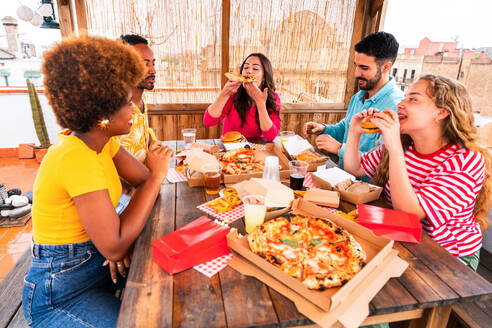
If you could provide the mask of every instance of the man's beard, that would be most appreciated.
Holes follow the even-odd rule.
[[[154,79],[155,82],[155,76],[153,75],[151,76],[149,76],[140,82],[139,83],[137,86],[138,89],[151,90],[155,89],[154,88],[154,83],[148,81],[151,79]]]
[[[378,67],[376,75],[372,79],[368,80],[363,78],[357,78],[357,80],[359,80],[366,81],[366,82],[365,86],[362,86],[359,84],[360,89],[363,90],[371,90],[378,84],[381,79],[382,75],[381,69],[382,68]]]

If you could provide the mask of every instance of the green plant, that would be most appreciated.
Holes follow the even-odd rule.
[[[29,81],[31,80],[27,79],[26,80],[29,94],[32,113],[33,121],[37,136],[39,140],[40,144],[40,148],[48,148],[51,144],[47,130],[41,105],[34,84]]]

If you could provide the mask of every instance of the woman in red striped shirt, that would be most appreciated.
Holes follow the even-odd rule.
[[[440,245],[471,267],[476,270],[479,258],[479,250],[482,244],[482,231],[487,225],[488,202],[491,194],[491,159],[487,149],[479,145],[475,128],[470,97],[464,86],[455,80],[435,75],[424,75],[411,87],[403,101],[398,104],[398,113],[388,109],[392,116],[383,115],[376,109],[370,109],[354,116],[351,122],[345,154],[345,170],[357,176],[369,175],[374,183],[384,186],[386,199],[398,210],[417,214],[421,220],[425,231]],[[361,157],[358,150],[359,141],[362,133],[361,121],[370,114],[375,114],[371,120],[381,131],[385,144]]]

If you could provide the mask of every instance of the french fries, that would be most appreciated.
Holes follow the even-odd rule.
[[[304,196],[306,192],[306,191],[297,190],[293,190],[295,199],[302,199]]]
[[[241,204],[241,200],[239,198],[236,190],[232,188],[228,188],[224,189],[224,196],[214,200],[205,206],[212,208],[215,212],[219,213],[223,213],[234,209],[237,205]]]

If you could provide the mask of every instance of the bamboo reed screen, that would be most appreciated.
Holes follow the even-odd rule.
[[[244,58],[251,52],[262,52],[271,60],[277,89],[283,102],[306,102],[329,103],[343,102],[350,43],[356,4],[356,0],[333,0],[329,1],[307,0],[231,0],[229,49],[230,59],[230,70],[237,71]],[[221,63],[221,22],[222,0],[86,0],[88,27],[90,34],[116,38],[123,34],[140,34],[148,39],[156,57],[157,80],[155,91],[145,93],[149,103],[206,103],[214,101],[220,89]]]

